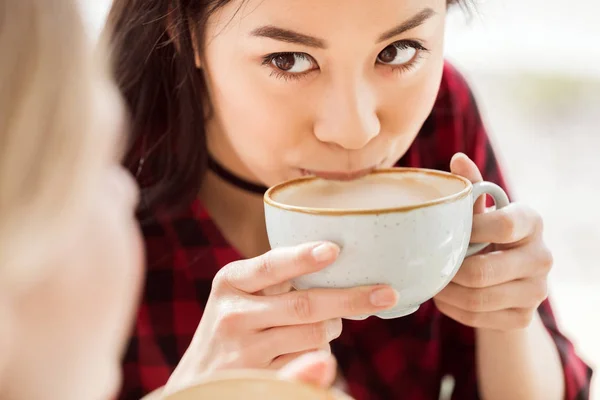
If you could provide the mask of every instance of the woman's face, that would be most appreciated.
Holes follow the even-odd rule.
[[[225,166],[242,176],[269,185],[305,174],[314,174],[333,179],[351,179],[375,167],[391,166],[407,151],[432,108],[438,92],[443,68],[443,43],[447,0],[380,0],[373,2],[358,0],[234,0],[210,16],[204,37],[200,65],[206,77],[213,114],[208,123],[208,144],[210,153]]]
[[[107,399],[114,397],[120,382],[120,361],[135,309],[140,284],[143,258],[140,238],[133,212],[137,202],[137,189],[132,179],[119,165],[119,149],[124,133],[124,115],[121,101],[112,82],[97,76],[89,76],[90,86],[80,89],[82,103],[92,102],[93,118],[87,122],[89,131],[72,133],[97,135],[94,159],[81,167],[90,169],[85,171],[88,184],[78,192],[81,214],[70,223],[58,246],[47,261],[44,277],[18,299],[13,306],[11,351],[4,376],[0,376],[0,393],[8,399],[60,399],[64,400]],[[31,243],[31,251],[35,251],[35,243]]]

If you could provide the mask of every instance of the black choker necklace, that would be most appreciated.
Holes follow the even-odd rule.
[[[257,194],[264,195],[268,188],[264,186],[253,183],[243,179],[235,175],[231,172],[222,166],[215,160],[209,155],[208,158],[208,165],[209,169],[222,179],[234,186],[245,191]]]

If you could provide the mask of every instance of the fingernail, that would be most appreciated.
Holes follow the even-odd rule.
[[[330,341],[340,336],[342,329],[342,324],[341,319],[335,319],[327,321],[326,326],[326,331],[327,339]]]
[[[387,287],[389,288],[382,288],[376,289],[371,293],[370,298],[371,303],[375,306],[380,307],[387,307],[395,305],[397,301],[398,297],[397,293],[394,289]]]
[[[330,243],[324,243],[319,245],[312,250],[312,256],[316,262],[325,262],[329,260],[333,260],[339,251],[338,247]]]

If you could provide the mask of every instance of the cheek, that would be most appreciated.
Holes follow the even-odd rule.
[[[81,223],[84,229],[73,233],[71,238],[65,238],[63,247],[57,250],[56,257],[49,261],[48,277],[38,284],[20,305],[18,325],[22,330],[15,347],[19,349],[19,362],[13,367],[17,374],[27,376],[28,380],[38,382],[38,387],[22,389],[33,392],[22,398],[43,398],[32,393],[42,389],[53,391],[61,399],[98,398],[98,393],[115,390],[119,377],[119,362],[131,323],[140,280],[141,260],[137,236],[133,234],[134,229],[124,224],[122,215],[118,218],[108,213],[97,212]],[[46,362],[53,359],[51,366]]]
[[[98,233],[99,237],[98,243],[92,251],[99,253],[99,259],[104,259],[104,263],[98,263],[98,281],[105,283],[97,286],[99,294],[107,305],[107,319],[112,319],[112,323],[122,331],[126,331],[130,325],[139,295],[143,273],[143,249],[141,236],[133,216],[129,213],[117,213],[113,210],[108,210],[109,216],[103,221],[98,221],[98,224],[104,224],[104,229]]]
[[[89,352],[99,352],[98,357],[114,357],[109,362],[117,361],[131,325],[139,294],[142,270],[141,240],[133,217],[128,217],[114,200],[96,208],[90,217],[86,229],[78,239],[72,254],[68,255],[71,269],[71,279],[65,283],[65,291],[73,293],[72,304],[68,305],[79,318],[71,322],[78,325],[82,336],[89,338],[90,346]]]
[[[268,71],[256,71],[249,67],[229,68],[225,74],[218,67],[217,59],[209,79],[211,88],[211,99],[214,109],[214,116],[222,132],[209,130],[208,139],[213,148],[230,147],[239,155],[250,160],[247,164],[252,165],[277,162],[272,154],[283,154],[296,146],[311,133],[308,119],[304,112],[307,108],[300,99],[289,95],[293,85],[278,82],[268,76]]]
[[[402,87],[388,94],[381,114],[382,124],[382,131],[387,132],[395,136],[410,136],[414,138],[431,112],[437,98],[443,71],[443,58],[437,55],[435,59],[429,58],[426,63],[421,69],[414,71],[415,75]]]

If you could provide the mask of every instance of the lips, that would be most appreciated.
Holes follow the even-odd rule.
[[[314,171],[302,169],[301,171],[303,175],[314,176],[323,179],[327,180],[344,181],[349,181],[359,179],[367,175],[377,168],[376,167],[372,167],[366,169],[354,171]]]

